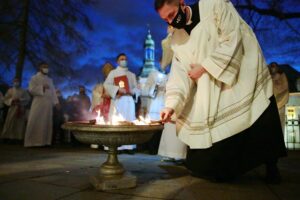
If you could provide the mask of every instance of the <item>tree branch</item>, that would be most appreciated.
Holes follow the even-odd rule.
[[[252,10],[262,15],[272,16],[278,18],[282,20],[289,19],[300,18],[300,12],[292,12],[286,13],[282,12],[272,9],[265,9],[259,8],[256,6],[252,4],[248,4],[250,5],[236,5],[237,10],[238,9],[245,10]]]

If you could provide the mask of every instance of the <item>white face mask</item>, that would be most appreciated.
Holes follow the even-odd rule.
[[[127,61],[125,60],[121,60],[119,64],[120,66],[121,67],[126,68],[127,66]]]
[[[18,82],[14,82],[13,85],[15,87],[19,87],[20,85],[20,83]]]
[[[48,68],[42,68],[42,72],[45,74],[48,74],[49,70]]]

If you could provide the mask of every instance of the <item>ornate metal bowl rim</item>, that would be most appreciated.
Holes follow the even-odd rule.
[[[65,129],[73,131],[102,132],[133,132],[131,131],[137,132],[141,132],[158,130],[162,130],[164,126],[161,124],[140,125],[104,125],[92,124],[87,121],[74,121],[72,122],[67,122],[62,125],[62,128]]]

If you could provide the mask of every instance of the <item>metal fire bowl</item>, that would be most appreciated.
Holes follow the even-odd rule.
[[[88,122],[68,122],[62,125],[63,129],[72,131],[75,138],[81,142],[89,144],[100,144],[107,146],[108,148],[106,161],[100,166],[98,175],[90,178],[91,182],[97,190],[107,190],[116,189],[131,188],[136,186],[137,182],[136,180],[137,178],[129,173],[125,169],[118,159],[118,154],[117,147],[122,145],[133,144],[138,144],[143,143],[151,139],[154,133],[158,133],[162,130],[164,126],[160,124],[152,125],[100,125],[92,124]]]
[[[109,146],[113,145],[114,146],[118,146],[130,144],[140,144],[150,140],[154,133],[163,129],[163,125],[159,124],[153,125],[101,125],[93,124],[86,122],[68,122],[63,124],[61,128],[72,131],[76,139],[83,143],[90,144],[101,144]]]

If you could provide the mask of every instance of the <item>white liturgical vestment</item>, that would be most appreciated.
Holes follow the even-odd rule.
[[[25,128],[26,124],[26,112],[27,112],[25,107],[30,101],[30,97],[27,91],[19,87],[14,87],[9,89],[6,93],[4,97],[4,102],[9,108],[5,121],[5,122],[2,133],[1,138],[11,139],[15,139],[20,140],[24,139]],[[18,105],[13,105],[13,100],[15,100],[18,99],[19,101]]]
[[[130,92],[133,94],[138,94],[137,83],[135,74],[129,71],[128,68],[124,68],[119,66],[118,67],[110,72],[104,83],[104,87],[105,89],[112,99],[113,103],[110,105],[116,107],[111,109],[113,109],[112,114],[121,114],[121,115],[125,120],[129,121],[133,121],[136,119],[135,110],[135,102],[132,96],[130,95],[126,95],[119,97],[117,95],[118,89],[119,91],[119,86],[115,85],[114,78],[117,77],[123,76],[127,76],[129,87]],[[124,145],[120,147],[119,146],[118,150],[129,149],[133,149],[137,146],[135,145]]]
[[[26,147],[51,145],[52,140],[53,118],[52,120],[53,114],[53,106],[58,103],[58,98],[57,98],[54,86],[52,79],[45,75],[39,72],[31,78],[29,85],[29,91],[33,97],[31,108],[29,114],[28,121],[26,129],[24,145]],[[47,84],[49,87],[49,89],[43,90],[43,86]]]
[[[226,0],[201,0],[199,3],[200,21],[194,28],[189,36],[182,37],[185,31],[176,29],[173,34],[172,47],[174,54],[172,61],[171,71],[166,90],[166,107],[174,108],[177,118],[177,133],[180,139],[192,149],[201,149],[211,147],[213,143],[217,142],[234,135],[248,128],[255,122],[268,106],[270,102],[269,99],[273,94],[272,87],[272,81],[261,50],[254,33],[239,15],[230,1]],[[196,81],[189,78],[188,73],[191,64],[201,64],[207,71]]]

